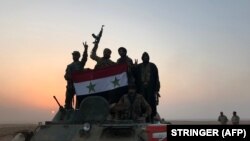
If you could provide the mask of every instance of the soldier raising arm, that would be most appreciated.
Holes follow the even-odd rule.
[[[95,66],[95,69],[106,67],[112,65],[116,63],[111,60],[110,59],[111,53],[112,53],[110,49],[106,48],[103,51],[103,57],[101,57],[97,56],[96,52],[98,48],[99,43],[102,33],[103,29],[103,25],[101,29],[101,30],[98,36],[94,36],[92,35],[95,39],[94,43],[93,41],[94,45],[94,46],[91,53],[90,58],[96,61],[97,62]]]
[[[80,57],[80,52],[78,51],[73,51],[72,56],[73,62],[68,65],[67,66],[66,71],[64,77],[67,82],[66,90],[65,107],[67,109],[72,109],[72,103],[75,92],[75,90],[73,84],[72,77],[72,73],[76,71],[82,71],[87,61],[88,53],[87,55],[88,46],[86,42],[84,44],[83,42],[84,50],[83,55],[81,61],[79,61]]]

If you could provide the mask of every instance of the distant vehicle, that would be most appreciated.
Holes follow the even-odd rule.
[[[53,121],[47,121],[43,124],[38,125],[34,131],[24,131],[17,134],[13,139],[13,141],[119,141],[167,141],[167,124],[159,123],[155,124],[147,123],[140,123],[130,120],[113,120],[108,118],[109,114],[109,105],[107,101],[102,97],[96,96],[91,96],[84,99],[81,103],[79,109],[66,110],[61,106],[57,100],[56,100],[60,107],[58,111],[52,120]]]

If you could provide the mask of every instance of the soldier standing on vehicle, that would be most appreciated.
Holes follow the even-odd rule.
[[[118,52],[120,56],[121,57],[117,59],[117,63],[120,64],[127,64],[128,66],[128,72],[127,70],[128,78],[128,83],[130,84],[134,84],[135,82],[134,73],[134,69],[135,67],[131,58],[127,56],[127,52],[126,48],[122,47],[121,46],[118,50]]]
[[[94,45],[94,46],[91,53],[90,58],[96,61],[97,62],[94,68],[97,69],[109,66],[114,64],[116,63],[111,60],[110,59],[112,51],[110,49],[106,48],[103,51],[103,57],[101,57],[97,56],[96,51],[97,53],[98,46],[102,35],[103,29],[104,26],[102,26],[101,30],[98,35],[99,36],[97,36],[93,34],[92,35],[95,39],[94,43],[93,41]]]
[[[81,61],[79,61],[80,57],[80,52],[78,51],[74,51],[72,54],[72,56],[73,62],[67,66],[66,71],[64,77],[67,82],[66,90],[65,107],[67,109],[73,109],[72,104],[73,98],[75,94],[75,89],[73,85],[72,74],[73,72],[78,71],[82,71],[87,61],[88,54],[87,53],[88,47],[87,42],[83,42],[84,50],[83,55]]]
[[[152,113],[150,117],[146,120],[149,122],[153,122],[153,120],[157,113],[157,109],[156,107],[158,104],[158,97],[160,97],[159,92],[160,88],[160,84],[158,72],[158,69],[154,63],[149,62],[149,56],[147,52],[144,52],[142,55],[142,60],[143,62],[137,65],[136,70],[136,75],[135,80],[137,87],[139,93],[143,95],[146,100],[150,105],[152,109]]]
[[[126,48],[122,47],[119,47],[118,52],[120,56],[121,57],[117,59],[117,63],[120,64],[125,63],[129,65],[130,66],[134,65],[133,64],[133,62],[131,58],[127,56],[127,52]]]

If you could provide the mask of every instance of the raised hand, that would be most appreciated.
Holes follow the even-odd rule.
[[[88,47],[86,40],[84,43],[83,41],[83,45],[86,50]]]

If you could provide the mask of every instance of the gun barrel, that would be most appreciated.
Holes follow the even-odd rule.
[[[53,96],[53,97],[57,103],[59,107],[62,107],[55,96]]]

